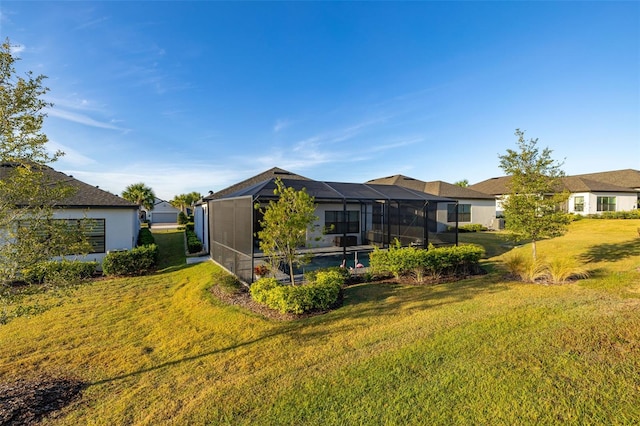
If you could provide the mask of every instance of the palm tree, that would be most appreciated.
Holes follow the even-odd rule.
[[[152,210],[156,199],[154,191],[143,183],[136,183],[128,186],[126,188],[122,193],[122,197],[129,201],[134,203],[148,210]]]
[[[174,196],[174,198],[170,202],[173,206],[180,209],[183,213],[187,214],[187,208],[197,201],[202,198],[201,194],[195,191],[187,194],[182,194]]]

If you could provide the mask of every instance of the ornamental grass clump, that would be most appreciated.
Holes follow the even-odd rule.
[[[577,279],[588,278],[590,274],[587,269],[577,263],[574,259],[567,257],[556,257],[549,261],[542,259],[534,259],[519,251],[514,251],[505,256],[503,260],[505,266],[510,275],[524,282],[535,282],[557,284],[562,284]]]

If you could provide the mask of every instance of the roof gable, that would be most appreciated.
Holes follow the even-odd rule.
[[[224,198],[231,194],[233,194],[268,180],[279,177],[282,179],[301,180],[312,180],[308,178],[274,166],[273,168],[228,187],[222,190],[204,197],[204,200],[209,200],[213,199]]]

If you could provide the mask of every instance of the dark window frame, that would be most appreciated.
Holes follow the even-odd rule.
[[[456,222],[456,206],[458,206],[458,222],[471,222],[471,212],[472,204],[447,204],[447,222],[451,223]]]
[[[616,211],[616,201],[617,201],[615,196],[597,196],[597,212],[603,212]]]
[[[360,232],[360,212],[357,210],[347,210],[347,220],[344,219],[344,215],[345,211],[341,210],[326,210],[324,223],[325,227],[325,232],[328,234],[351,234]]]

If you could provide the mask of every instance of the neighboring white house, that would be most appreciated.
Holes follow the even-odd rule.
[[[457,201],[458,209],[458,223],[460,227],[467,224],[479,224],[489,228],[497,228],[496,215],[496,201],[494,196],[467,188],[441,181],[433,181],[427,182],[401,175],[394,175],[389,177],[374,179],[367,182],[377,184],[396,185],[438,196],[453,199]],[[450,203],[447,207],[447,217],[446,221],[450,226],[454,226],[456,221],[455,210],[456,203]]]
[[[562,190],[568,190],[570,195],[567,205],[567,212],[583,215],[598,214],[605,212],[613,212],[630,211],[638,208],[640,197],[640,171],[629,169],[616,171],[569,176],[562,178]],[[508,175],[485,180],[470,186],[471,189],[493,195],[496,199],[496,216],[502,216],[501,200],[509,191],[508,187],[511,179]]]
[[[75,193],[56,207],[52,218],[59,220],[78,220],[91,219],[92,227],[87,236],[92,246],[92,252],[80,260],[96,261],[100,264],[107,253],[116,250],[128,250],[136,247],[140,226],[137,205],[109,192],[100,189],[96,186],[92,186],[48,167],[43,170],[53,182],[62,182],[75,188]],[[6,176],[12,166],[4,162],[0,168],[0,179]]]
[[[178,223],[178,214],[180,213],[180,209],[176,208],[167,201],[155,198],[154,205],[152,210],[148,210],[144,208],[141,209],[144,213],[144,217],[148,220],[153,224],[164,223]]]
[[[207,200],[203,198],[196,202],[193,207],[194,221],[194,231],[196,235],[203,245],[203,250],[208,253],[209,251],[209,241],[208,237],[209,233],[209,224],[207,208],[208,206]],[[213,193],[209,194],[212,195]]]

